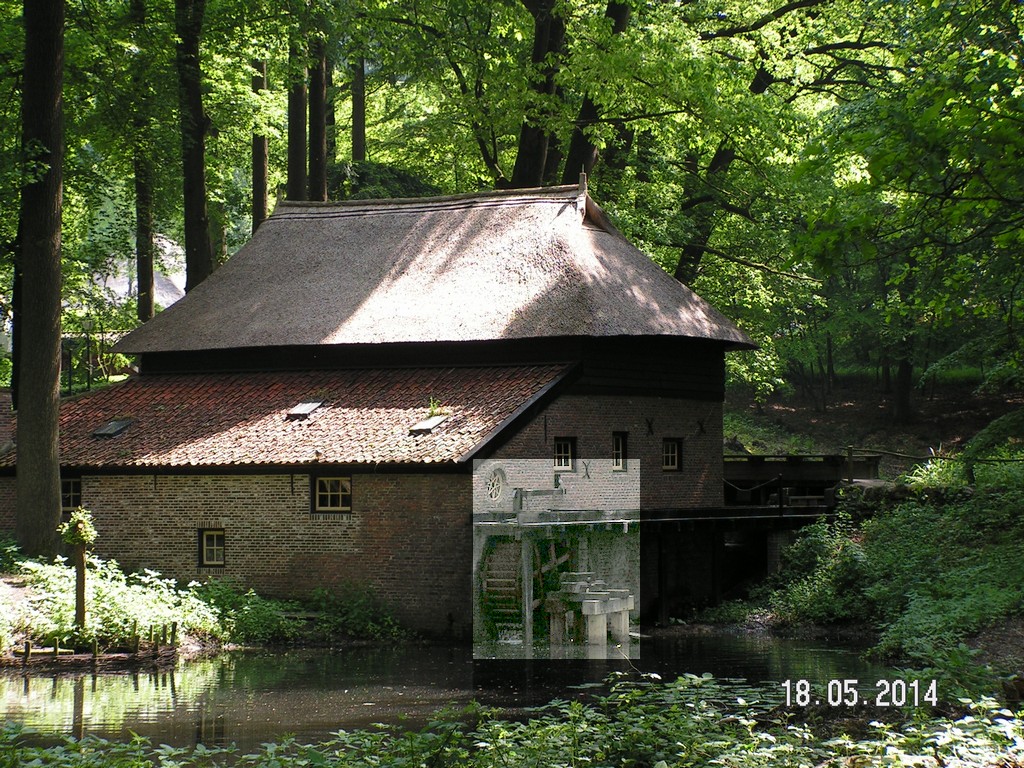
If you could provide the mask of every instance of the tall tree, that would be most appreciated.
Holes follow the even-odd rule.
[[[367,149],[366,140],[366,59],[360,55],[353,58],[350,64],[352,75],[351,91],[352,107],[351,136],[351,158],[353,163],[365,162]]]
[[[56,551],[61,507],[58,444],[58,417],[60,380],[61,238],[63,131],[64,0],[24,0],[25,50],[22,95],[22,145],[29,165],[21,192],[20,224],[21,248],[17,264],[20,312],[16,320],[19,349],[32,351],[19,357],[17,374],[18,396],[16,534],[23,551],[31,555],[53,555]]]
[[[267,216],[268,204],[269,147],[268,138],[263,130],[255,131],[252,136],[252,232],[254,233]],[[260,59],[252,62],[253,71],[252,82],[252,91],[258,95],[267,89],[267,67],[266,60]]]
[[[521,0],[533,18],[533,47],[531,57],[532,66],[528,73],[528,87],[532,97],[528,105],[520,131],[517,153],[511,181],[511,187],[540,187],[544,181],[552,130],[551,121],[552,103],[557,91],[556,76],[560,67],[565,44],[566,29],[563,5],[557,0]]]
[[[137,317],[140,322],[145,322],[153,316],[155,308],[154,295],[154,259],[155,243],[154,220],[154,173],[149,132],[152,96],[148,82],[147,39],[147,17],[145,0],[131,0],[129,13],[136,37],[138,53],[133,67],[132,80],[137,96],[132,120],[134,133],[133,142],[133,156],[136,228],[135,233],[136,253]]]
[[[312,66],[310,70],[309,97],[309,168],[308,177],[309,190],[308,200],[325,201],[327,197],[327,76],[328,64],[325,42],[318,34],[311,45],[310,55]]]
[[[203,83],[200,54],[200,47],[206,7],[206,0],[175,0],[175,28],[178,41],[176,47],[176,65],[179,83],[179,99],[183,176],[186,270],[185,290],[189,291],[212,273],[214,264],[209,227],[206,178],[206,138],[210,122],[203,108]]]
[[[591,93],[587,92],[584,97],[572,130],[570,144],[566,156],[562,179],[562,184],[573,184],[580,172],[590,174],[598,161],[598,146],[592,137],[588,135],[588,131],[602,116],[599,107]],[[620,0],[609,0],[604,16],[611,21],[611,35],[621,36],[627,28],[631,14],[630,5]]]
[[[289,48],[289,85],[287,107],[287,180],[286,195],[289,200],[304,200],[307,196],[307,73],[305,55],[298,42],[293,42]]]

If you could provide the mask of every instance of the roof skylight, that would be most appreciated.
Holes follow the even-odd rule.
[[[416,423],[410,429],[410,434],[425,434],[429,433],[438,426],[450,417],[443,414],[433,416]]]
[[[305,419],[322,405],[322,401],[306,401],[298,404],[289,410],[286,415],[286,419],[293,420]]]
[[[92,434],[93,437],[107,438],[117,436],[126,430],[132,424],[132,419],[127,418],[121,419],[113,419],[108,421],[98,428]]]

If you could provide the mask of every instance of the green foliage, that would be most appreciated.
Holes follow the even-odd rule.
[[[406,638],[409,634],[397,622],[384,603],[365,587],[349,585],[334,589],[318,588],[311,595],[308,601],[310,608],[318,613],[313,631],[315,638],[323,642],[332,643],[349,638],[383,640],[394,640]]]
[[[90,557],[88,561],[87,600],[90,607],[86,626],[80,630],[74,626],[75,571],[61,560],[51,564],[24,560],[19,567],[32,594],[14,620],[14,629],[36,643],[49,643],[55,635],[65,644],[88,646],[94,638],[103,647],[130,647],[134,631],[145,635],[149,628],[168,626],[176,622],[180,632],[201,639],[219,639],[222,633],[216,614],[194,594],[179,589],[174,581],[148,570],[135,574],[124,574],[115,561]]]
[[[38,746],[18,725],[8,724],[0,734],[0,764],[109,768],[151,768],[156,765],[183,768],[223,765],[257,768],[404,766],[448,766],[452,768],[509,768],[514,765],[565,768],[584,766],[636,766],[690,768],[708,765],[778,766],[917,765],[934,762],[972,767],[1019,764],[1024,757],[1024,725],[1022,714],[1003,709],[990,699],[971,704],[969,714],[956,720],[921,714],[894,725],[873,721],[862,733],[836,735],[771,711],[779,689],[770,691],[688,674],[669,684],[651,680],[618,682],[609,693],[587,702],[559,700],[534,710],[522,721],[503,720],[499,713],[474,707],[458,712],[442,712],[421,731],[381,726],[367,730],[339,731],[320,744],[303,745],[290,738],[262,744],[257,750],[243,755],[234,747],[155,747],[140,737],[121,744],[90,737],[79,740],[67,737],[55,746]]]
[[[807,527],[785,554],[784,569],[768,599],[777,619],[786,623],[860,621],[873,623],[881,630],[876,652],[930,666],[941,666],[941,659],[955,659],[962,641],[1003,618],[1024,613],[1024,522],[1018,513],[1024,503],[1024,466],[1000,465],[999,483],[970,489],[934,486],[935,476],[924,470],[918,478],[920,484],[914,496],[882,504],[857,528],[843,515],[833,523],[822,521]]]
[[[754,417],[747,412],[739,411],[729,408],[723,415],[723,434],[726,440],[733,441],[741,445],[751,453],[758,454],[780,454],[810,452],[816,452],[816,447],[810,439],[803,435],[793,433],[782,427]],[[727,444],[725,453],[735,453],[738,449],[731,449]]]
[[[96,540],[98,535],[94,526],[91,512],[79,506],[71,514],[69,520],[62,523],[57,528],[63,542],[73,546],[91,546]]]
[[[242,644],[265,644],[290,642],[298,637],[301,623],[288,615],[299,610],[300,606],[292,601],[285,601],[262,597],[254,591],[225,580],[211,580],[205,583],[192,585],[192,592],[216,612],[230,642]]]
[[[854,534],[853,524],[848,516],[841,516],[833,522],[821,520],[804,529],[799,539],[786,550],[782,573],[783,586],[771,595],[770,606],[777,619],[785,623],[809,622],[816,623],[829,623],[863,621],[870,617],[870,609],[862,590],[870,567],[861,544]]]
[[[695,617],[695,621],[715,624],[744,624],[749,621],[754,614],[759,612],[758,608],[745,601],[740,600],[724,601],[718,605],[709,607],[702,610]]]
[[[399,168],[375,162],[363,161],[364,162],[339,164],[333,167],[329,176],[329,191],[331,199],[365,199],[410,198],[438,195],[441,191],[438,187],[425,181],[413,173]]]
[[[12,537],[5,533],[0,533],[0,574],[13,572],[17,569],[23,558],[20,554],[18,545]]]

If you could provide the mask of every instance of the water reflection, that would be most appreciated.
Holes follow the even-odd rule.
[[[654,671],[669,679],[686,672],[709,672],[718,677],[743,677],[753,682],[769,683],[781,693],[781,680],[801,678],[823,684],[830,679],[857,677],[872,685],[883,670],[860,660],[855,652],[810,643],[753,636],[720,635],[645,639],[642,659],[581,659],[518,661],[475,661],[470,647],[436,647],[366,648],[343,651],[238,652],[186,663],[172,670],[120,674],[43,676],[0,675],[0,719],[20,722],[42,732],[126,739],[135,733],[172,745],[237,743],[243,750],[290,733],[307,742],[320,739],[339,729],[366,727],[379,722],[422,726],[443,706],[465,704],[472,700],[513,710],[579,694],[572,686],[602,681],[613,670]]]

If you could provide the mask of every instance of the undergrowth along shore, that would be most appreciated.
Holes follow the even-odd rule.
[[[62,558],[46,563],[21,557],[12,541],[0,542],[0,571],[24,586],[27,597],[14,601],[9,590],[0,593],[0,653],[15,643],[27,640],[35,645],[49,645],[56,638],[63,647],[87,649],[95,642],[101,650],[124,650],[132,647],[135,635],[145,636],[150,629],[175,625],[184,644],[214,647],[227,643],[241,645],[266,645],[295,642],[330,645],[355,639],[383,641],[404,639],[409,635],[389,613],[386,605],[367,590],[354,587],[315,590],[303,600],[278,600],[261,596],[254,591],[226,581],[194,582],[183,587],[151,570],[126,575],[115,561],[89,557],[87,567],[87,606],[85,627],[75,627],[74,570]]]
[[[479,707],[444,713],[420,732],[382,726],[372,730],[341,731],[322,743],[307,746],[290,739],[262,744],[258,751],[241,755],[235,747],[157,747],[140,737],[123,744],[90,737],[79,740],[67,738],[55,747],[34,746],[18,726],[8,725],[0,734],[0,767],[26,765],[86,768],[194,768],[231,765],[258,768],[413,766],[464,768],[501,768],[525,766],[647,766],[651,768],[686,768],[710,765],[739,766],[817,766],[821,768],[915,765],[1016,767],[1024,764],[1024,713],[1015,713],[988,700],[973,704],[959,717],[937,717],[923,710],[907,711],[898,723],[822,720],[759,701],[756,690],[689,674],[671,683],[654,679],[620,680],[607,695],[593,698],[588,703],[557,701],[536,710],[525,721],[509,721]]]
[[[781,630],[808,625],[863,627],[874,631],[877,639],[873,654],[890,662],[908,665],[942,679],[947,686],[966,695],[990,692],[1011,681],[1024,679],[1024,635],[1012,643],[1001,643],[997,654],[973,651],[968,642],[1003,623],[1024,624],[1024,500],[1024,463],[977,463],[969,485],[960,465],[938,458],[923,465],[890,489],[846,489],[835,520],[822,520],[802,529],[784,554],[781,571],[750,589],[748,599],[723,604],[699,614],[697,620],[718,623],[756,623]],[[1020,450],[999,456],[1022,458]]]

